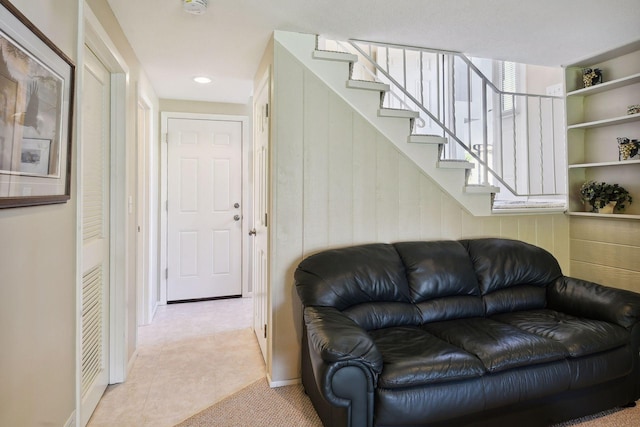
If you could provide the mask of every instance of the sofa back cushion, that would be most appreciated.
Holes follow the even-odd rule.
[[[554,283],[562,274],[560,267],[556,259],[550,253],[543,249],[520,241],[494,238],[466,240],[460,241],[467,249],[480,285],[480,290],[483,297],[487,316],[512,311],[544,308],[546,304],[546,287]]]
[[[404,303],[410,306],[409,289],[403,264],[398,254],[392,245],[384,244],[365,245],[329,250],[310,256],[302,261],[297,268],[294,275],[298,294],[304,306],[330,306],[342,311],[350,308],[355,313],[367,313],[366,308],[356,309],[359,304],[370,304],[381,309],[385,316],[397,312],[397,308],[389,308],[393,305],[379,303]]]
[[[439,321],[454,318],[484,316],[484,309],[479,286],[473,266],[466,248],[460,243],[456,241],[422,241],[418,242],[403,242],[394,244],[405,266],[409,288],[411,301],[416,303],[421,313],[423,322]]]

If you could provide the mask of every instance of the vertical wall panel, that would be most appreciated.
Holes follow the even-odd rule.
[[[294,269],[303,257],[303,185],[304,93],[304,72],[301,64],[280,46],[276,44],[274,48],[275,59],[274,68],[274,98],[272,122],[273,138],[271,142],[271,181],[270,262],[270,317],[272,336],[271,345],[267,352],[272,361],[270,375],[274,381],[298,378],[300,369],[299,346],[301,334],[300,326],[302,322],[300,304],[291,287]]]
[[[377,240],[381,242],[392,242],[398,240],[398,214],[399,210],[398,191],[398,158],[399,154],[395,149],[382,135],[378,134],[376,141],[376,221]]]
[[[440,202],[442,195],[442,191],[431,179],[424,175],[421,175],[420,184],[420,190],[421,198],[420,202],[421,222],[421,229],[420,238],[427,240],[436,240],[442,238],[442,230],[440,226],[442,219],[442,212],[440,206]]]
[[[353,242],[353,195],[354,191],[353,182],[353,114],[351,108],[335,94],[331,94],[329,102],[329,139],[328,143],[329,155],[328,183],[329,191],[329,241],[338,246],[348,245]]]
[[[356,115],[353,120],[353,165],[352,169],[353,177],[353,242],[371,242],[376,241],[375,233],[372,233],[377,223],[376,214],[376,143],[377,131],[361,117]]]
[[[329,213],[329,193],[328,184],[329,152],[328,148],[329,136],[329,92],[326,86],[311,76],[307,76],[304,81],[304,92],[307,98],[314,101],[305,103],[303,109],[304,119],[304,139],[294,143],[304,146],[304,197],[303,201],[304,229],[304,253],[310,253],[320,248],[326,247],[328,243]]]
[[[398,189],[399,201],[398,224],[399,224],[399,240],[416,240],[420,233],[421,229],[420,188],[421,190],[420,179],[421,173],[404,155],[400,155],[398,160],[399,162],[399,185]]]

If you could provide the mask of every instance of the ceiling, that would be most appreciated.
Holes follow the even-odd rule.
[[[640,39],[640,0],[539,0],[535,1],[485,0],[210,0],[207,12],[202,15],[191,15],[182,10],[182,0],[107,0],[114,12],[153,86],[159,98],[238,103],[247,103],[252,93],[252,82],[260,60],[273,30],[295,31],[316,34],[343,40],[352,38],[458,51],[474,56],[549,66],[559,66]],[[197,75],[208,75],[214,80],[210,85],[199,85],[191,79]]]

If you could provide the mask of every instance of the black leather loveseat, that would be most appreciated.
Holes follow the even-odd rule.
[[[548,251],[519,241],[500,239],[467,240],[366,245],[325,251],[304,259],[295,272],[296,289],[304,307],[304,328],[302,348],[302,377],[304,386],[325,426],[507,425],[512,426],[547,425],[634,402],[640,397],[640,295],[564,276],[556,260]]]

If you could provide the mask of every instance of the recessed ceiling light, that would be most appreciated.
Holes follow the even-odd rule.
[[[212,79],[208,77],[204,76],[198,76],[193,78],[194,81],[201,84],[207,84],[212,82]]]

